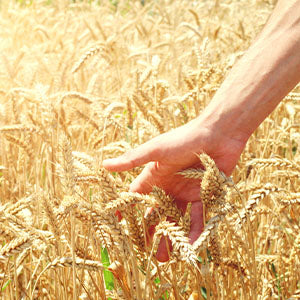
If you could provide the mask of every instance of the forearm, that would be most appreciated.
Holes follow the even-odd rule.
[[[220,131],[219,133],[239,140],[246,141],[252,133],[260,124],[274,109],[282,99],[300,80],[300,1],[283,0],[278,2],[277,6],[264,29],[252,45],[240,60],[233,68],[212,100],[198,119],[202,125],[204,124],[211,129]]]

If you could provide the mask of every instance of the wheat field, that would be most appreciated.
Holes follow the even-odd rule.
[[[182,176],[198,178],[204,195],[218,195],[218,204],[206,199],[207,217],[204,231],[193,245],[189,244],[190,205],[184,213],[175,207],[174,200],[156,186],[148,196],[129,192],[129,184],[141,172],[142,167],[119,173],[110,173],[101,166],[102,159],[118,156],[160,134],[188,122],[201,113],[235,62],[240,57],[263,27],[276,2],[259,0],[153,1],[106,0],[100,1],[22,1],[2,0],[0,4],[0,237],[0,299],[219,299],[300,299],[300,122],[300,87],[296,87],[251,136],[235,170],[230,179],[219,171],[211,158],[204,154],[199,156],[204,170],[182,170]],[[155,256],[159,239],[169,236],[173,247],[169,262],[160,263]],[[158,223],[153,240],[149,241],[147,227]],[[145,216],[145,211],[154,207],[153,213]],[[123,215],[122,221],[118,217],[118,211]]]

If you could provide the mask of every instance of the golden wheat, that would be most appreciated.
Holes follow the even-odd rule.
[[[276,1],[170,1],[99,1],[58,1],[5,1],[0,4],[1,63],[0,76],[0,238],[2,245],[0,252],[0,299],[11,299],[156,299],[297,299],[299,292],[299,189],[300,183],[299,84],[281,103],[250,138],[231,178],[226,176],[208,155],[200,153],[199,168],[179,170],[176,178],[196,179],[204,205],[204,230],[191,246],[189,232],[195,228],[193,204],[188,202],[185,213],[175,205],[176,199],[156,186],[148,196],[130,191],[130,184],[142,170],[143,166],[119,173],[110,173],[102,167],[103,159],[119,156],[158,135],[188,122],[200,114],[221,85],[227,73],[251,43],[267,20]],[[155,253],[161,238],[170,240],[173,249],[168,262],[158,262]]]

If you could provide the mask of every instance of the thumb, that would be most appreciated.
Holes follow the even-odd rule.
[[[128,170],[133,168],[147,163],[151,161],[157,160],[156,148],[158,150],[157,144],[153,141],[155,140],[151,140],[133,149],[118,157],[117,158],[107,159],[103,161],[102,166],[110,171],[115,171],[119,172]]]

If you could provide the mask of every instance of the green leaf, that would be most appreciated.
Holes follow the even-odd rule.
[[[276,270],[274,263],[271,264],[271,269],[273,273],[277,280],[277,284],[276,284],[278,292],[279,298],[280,300],[281,298],[281,289],[282,291],[281,285],[281,281]]]
[[[200,291],[201,289],[201,293],[204,299],[207,299],[207,291],[205,287],[201,287]]]
[[[297,146],[293,146],[292,149],[293,156],[294,155],[296,155],[297,151]]]
[[[164,300],[169,299],[169,292],[167,291],[163,294],[165,295],[161,295],[163,296],[158,299],[160,300]]]
[[[160,283],[160,278],[158,277],[157,276],[154,280],[155,283],[158,284]]]
[[[272,271],[276,278],[278,277],[275,266],[272,262],[271,267]]]
[[[210,263],[213,259],[209,250],[207,248],[207,254],[208,262]]]
[[[1,291],[3,291],[1,292],[5,291],[6,287],[10,284],[11,280],[9,279],[3,286]]]
[[[106,289],[111,290],[115,289],[114,288],[114,278],[112,273],[108,270],[104,270],[103,273]],[[103,248],[101,251],[101,258],[102,264],[106,267],[107,267],[111,264],[110,263],[108,252],[106,248]]]

